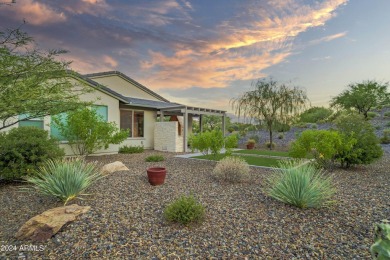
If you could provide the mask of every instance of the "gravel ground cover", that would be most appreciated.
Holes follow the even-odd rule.
[[[61,206],[61,203],[49,198],[31,193],[20,193],[17,185],[0,185],[0,246],[14,245],[18,248],[22,245],[44,245],[44,251],[20,250],[0,250],[0,259],[81,259],[85,258],[100,259],[370,259],[369,248],[373,241],[373,223],[390,216],[389,167],[389,154],[371,166],[354,168],[350,170],[338,170],[333,172],[338,190],[335,200],[338,202],[330,208],[301,210],[281,203],[267,197],[263,192],[264,178],[270,173],[267,169],[251,168],[250,178],[248,182],[237,184],[217,183],[209,176],[216,162],[175,158],[174,154],[162,153],[166,160],[158,163],[148,163],[144,161],[145,157],[155,152],[147,151],[141,154],[100,156],[89,159],[106,163],[118,160],[124,162],[131,172],[117,172],[101,180],[88,191],[92,194],[88,200],[76,201],[81,205],[90,205],[92,209],[76,221],[66,227],[46,243],[33,243],[26,241],[16,241],[13,237],[21,225],[30,218],[52,207]],[[163,218],[163,209],[168,203],[181,194],[192,192],[205,206],[207,215],[204,223],[187,227],[168,223]],[[168,173],[165,185],[154,187],[149,185],[146,176],[146,168],[152,166],[163,166],[167,168]]]

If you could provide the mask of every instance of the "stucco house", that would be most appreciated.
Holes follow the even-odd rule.
[[[119,145],[110,145],[109,149],[97,151],[96,154],[104,154],[117,153],[120,146],[128,145],[135,146],[141,145],[146,149],[153,149],[161,151],[180,152],[187,151],[187,140],[192,128],[192,121],[193,117],[199,117],[200,121],[203,115],[216,115],[225,118],[227,112],[219,110],[195,107],[171,102],[163,97],[122,73],[117,71],[103,72],[83,75],[75,73],[71,73],[72,80],[76,88],[78,84],[86,84],[95,90],[93,92],[80,96],[80,99],[87,101],[93,101],[98,113],[106,120],[110,122],[114,122],[122,129],[130,129],[128,138],[124,142]],[[28,125],[34,125],[49,131],[51,135],[61,140],[60,144],[65,150],[66,154],[71,155],[72,151],[65,141],[60,135],[55,126],[50,124],[51,120],[50,116],[42,118],[23,121],[13,127]],[[164,120],[164,117],[170,117],[170,121]]]

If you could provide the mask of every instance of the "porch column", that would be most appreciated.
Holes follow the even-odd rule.
[[[200,114],[199,117],[199,128],[201,134],[203,131],[202,118],[202,114]]]
[[[225,135],[225,118],[226,118],[225,114],[223,114],[222,119],[222,131],[224,137]]]
[[[160,122],[163,122],[164,120],[164,111],[160,111]]]
[[[184,152],[187,152],[187,146],[188,140],[187,142],[188,130],[188,114],[187,107],[185,107],[183,122],[184,120],[184,130],[183,139],[184,137],[183,146],[184,146],[183,149]]]

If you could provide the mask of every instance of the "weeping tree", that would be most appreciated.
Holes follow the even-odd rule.
[[[273,143],[273,129],[277,123],[288,123],[305,108],[308,101],[305,90],[301,89],[298,87],[291,87],[284,84],[280,84],[272,79],[260,79],[252,83],[253,89],[244,93],[240,96],[231,100],[232,107],[239,116],[241,115],[265,122],[269,134],[270,150],[272,149]]]

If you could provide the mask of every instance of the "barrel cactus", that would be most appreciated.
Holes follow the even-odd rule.
[[[377,223],[375,226],[375,243],[371,246],[370,251],[372,255],[373,259],[382,260],[390,259],[390,222],[387,220],[382,220],[381,223]]]

